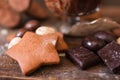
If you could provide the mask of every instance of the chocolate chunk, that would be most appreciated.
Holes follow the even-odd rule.
[[[120,73],[120,45],[118,44],[114,41],[112,41],[112,42],[108,44],[103,48],[101,50],[100,49],[98,53],[99,55],[102,59],[112,72],[116,73]]]
[[[30,31],[35,31],[39,26],[40,28],[40,24],[39,21],[35,20],[31,20],[27,22],[25,26],[26,29]]]
[[[110,33],[103,31],[99,31],[95,33],[94,36],[95,37],[103,40],[107,42],[108,43],[116,39],[114,35]]]
[[[19,30],[16,32],[16,37],[24,37],[22,36],[26,33],[25,32],[29,31],[27,29],[23,28]]]
[[[89,68],[90,67],[99,63],[100,62],[100,58],[95,54],[87,49],[81,46],[79,47],[77,47],[69,49],[67,53],[66,52],[66,57],[68,57],[71,61],[77,65],[78,65],[79,68],[84,70],[85,69]]]
[[[90,37],[86,37],[84,38],[82,43],[84,47],[90,50],[95,51],[99,50],[100,49],[104,46],[105,46],[105,41],[102,40],[94,37],[92,36],[88,36]]]

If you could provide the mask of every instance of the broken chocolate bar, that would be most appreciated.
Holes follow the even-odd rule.
[[[102,58],[102,59],[112,72],[116,73],[120,73],[120,45],[118,44],[116,43],[118,42],[113,41],[112,42],[106,45],[105,47],[98,51],[99,56]]]
[[[87,49],[81,46],[79,47],[73,48],[68,50],[67,54],[66,52],[66,57],[68,57],[71,61],[77,65],[79,65],[77,66],[81,68],[79,69],[84,69],[82,70],[89,68],[91,66],[98,64],[100,62],[100,58],[95,54]]]

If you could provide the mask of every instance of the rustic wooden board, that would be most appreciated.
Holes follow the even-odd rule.
[[[0,28],[0,80],[120,80],[120,75],[116,75],[110,72],[110,71],[106,66],[104,63],[101,63],[96,66],[94,66],[88,69],[83,71],[81,70],[71,62],[64,56],[63,57],[64,53],[62,54],[61,61],[59,65],[47,66],[42,67],[37,70],[32,74],[30,76],[26,76],[22,75],[20,68],[17,62],[12,59],[9,57],[5,55],[6,47],[7,43],[6,45],[5,39],[6,35],[3,35],[1,34],[4,29]],[[103,15],[101,16],[110,17],[112,17],[111,18],[119,23],[120,23],[120,7],[115,8],[117,7],[108,8],[110,7],[105,7],[103,10],[106,12],[101,14]],[[66,36],[65,39],[71,48],[72,47],[77,46],[81,44],[81,38],[71,37]],[[109,10],[109,14],[108,12],[107,10]],[[113,12],[114,10],[114,14]]]
[[[61,55],[61,61],[59,65],[46,66],[42,67],[37,70],[32,74],[30,76],[26,76],[22,75],[20,68],[17,62],[9,57],[5,55],[6,46],[5,48],[6,43],[4,42],[4,38],[0,38],[0,40],[3,44],[0,45],[0,51],[1,49],[0,56],[0,80],[120,80],[120,75],[116,75],[111,73],[109,69],[107,68],[105,64],[101,63],[96,66],[94,66],[88,69],[83,71],[81,70],[76,66],[69,60],[65,57],[64,53],[59,54]],[[81,38],[77,38],[65,37],[65,39],[71,48],[72,47],[77,46],[81,44]]]

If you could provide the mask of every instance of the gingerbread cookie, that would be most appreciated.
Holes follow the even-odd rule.
[[[28,75],[30,73],[31,73],[38,68],[43,65],[45,65],[58,64],[60,61],[59,56],[55,48],[55,47],[52,42],[53,40],[53,42],[57,40],[58,37],[56,36],[54,36],[51,34],[43,36],[37,35],[34,33],[30,32],[26,32],[25,34],[19,43],[15,45],[9,49],[7,50],[6,54],[17,61],[19,64],[21,68],[23,74]],[[33,59],[35,60],[30,60]]]

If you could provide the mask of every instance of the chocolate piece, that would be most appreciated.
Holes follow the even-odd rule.
[[[103,40],[96,38],[92,36],[88,36],[90,37],[86,37],[83,39],[83,43],[82,43],[84,47],[88,48],[89,50],[96,51],[102,48],[105,44],[105,42]]]
[[[86,69],[90,67],[99,63],[100,62],[100,58],[95,54],[87,49],[81,46],[79,47],[73,48],[68,50],[68,53],[67,51],[66,55],[72,62],[76,64],[82,69]]]
[[[114,41],[112,41],[112,42],[108,44],[98,52],[99,55],[102,59],[112,72],[116,73],[120,73],[120,45],[118,44]]]
[[[30,31],[35,31],[39,26],[40,28],[40,24],[39,21],[35,20],[31,20],[27,22],[25,26],[26,29]]]
[[[110,33],[103,31],[99,31],[95,33],[94,36],[95,37],[96,37],[107,42],[108,43],[116,39],[114,35]]]
[[[23,36],[28,30],[24,28],[21,29],[16,32],[16,37],[23,37]]]
[[[51,35],[48,35],[40,36],[34,33],[30,32],[26,32],[21,41],[16,45],[7,50],[6,54],[17,61],[19,63],[21,70],[23,74],[27,75],[31,73],[41,66],[43,65],[47,65],[58,64],[60,61],[59,56],[56,50],[54,45],[51,43],[56,40],[57,40],[57,37],[53,35],[49,34]]]

